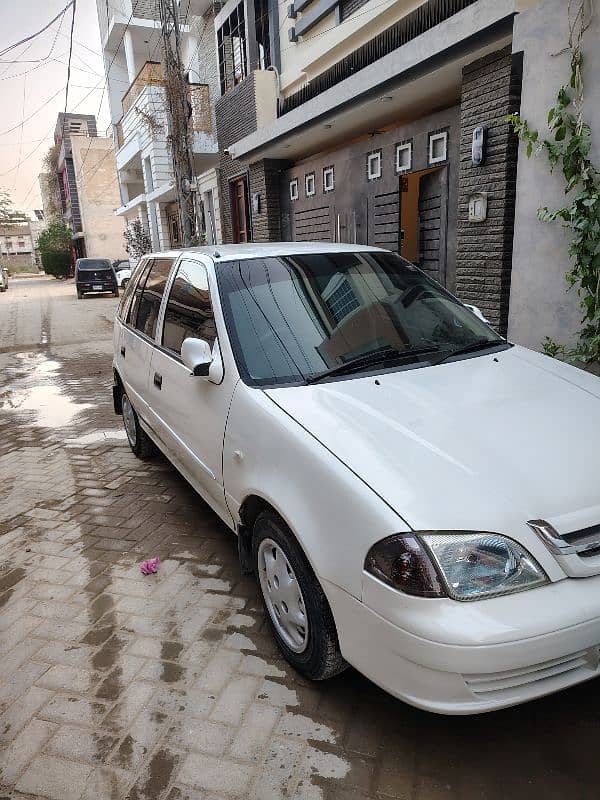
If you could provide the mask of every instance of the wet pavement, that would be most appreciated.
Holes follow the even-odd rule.
[[[234,537],[163,457],[141,463],[131,453],[111,404],[111,321],[117,302],[107,296],[76,301],[74,285],[46,279],[13,280],[8,293],[0,296],[0,770],[0,798],[203,800],[234,798],[305,800],[406,800],[530,798],[585,800],[599,796],[600,682],[593,682],[525,706],[479,717],[445,718],[421,712],[394,700],[351,669],[327,683],[308,683],[282,661],[269,633],[253,581],[239,575]],[[157,575],[141,576],[139,562],[158,555],[163,563]]]

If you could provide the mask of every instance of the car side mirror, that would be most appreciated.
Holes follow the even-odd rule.
[[[465,303],[464,305],[476,315],[479,319],[489,325],[489,321],[485,317],[482,312],[477,306],[470,304]]]
[[[185,366],[189,368],[194,376],[208,377],[211,363],[213,361],[211,348],[208,342],[202,339],[189,337],[184,340],[181,347],[181,357]]]

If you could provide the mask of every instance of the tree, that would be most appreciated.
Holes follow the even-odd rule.
[[[38,246],[44,271],[56,277],[66,277],[70,274],[71,266],[71,259],[72,239],[70,230],[63,222],[53,222],[39,235]]]
[[[28,222],[29,218],[25,213],[15,210],[13,202],[8,192],[4,189],[0,189],[0,223],[15,223]]]
[[[125,249],[132,259],[136,260],[148,253],[152,250],[151,240],[147,232],[138,218],[128,225],[124,232],[125,244]]]

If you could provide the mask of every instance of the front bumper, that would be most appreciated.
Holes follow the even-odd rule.
[[[375,605],[387,599],[386,617],[397,617],[394,623],[338,587],[324,581],[324,587],[334,614],[342,653],[347,661],[389,693],[417,707],[442,714],[468,714],[485,712],[517,704],[552,693],[600,675],[600,577],[580,580],[569,579],[515,595],[470,603],[406,597],[369,578],[379,585],[371,592]],[[395,623],[400,619],[405,621],[402,627]]]

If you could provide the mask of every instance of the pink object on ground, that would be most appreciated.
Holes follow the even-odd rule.
[[[140,570],[144,576],[145,575],[153,574],[157,572],[161,562],[159,556],[154,558],[148,559],[142,562],[140,566]]]

